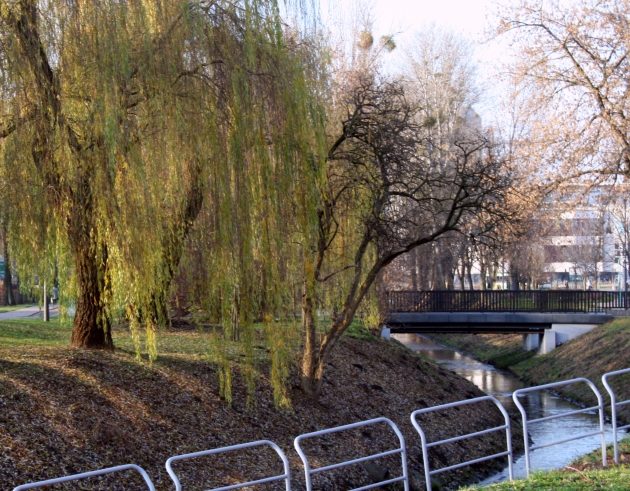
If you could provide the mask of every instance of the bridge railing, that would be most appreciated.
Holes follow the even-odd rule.
[[[438,291],[393,291],[387,292],[387,303],[389,312],[586,312],[602,312],[612,309],[624,309],[630,306],[628,295],[624,292],[614,291],[574,290],[469,290],[465,291],[451,290],[440,290]]]

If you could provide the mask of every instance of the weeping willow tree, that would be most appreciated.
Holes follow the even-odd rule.
[[[318,148],[319,110],[310,95],[312,88],[294,48],[286,44],[275,1],[98,1],[0,1],[1,45],[0,148],[7,182],[18,190],[16,248],[26,252],[17,258],[21,270],[49,275],[54,262],[64,291],[76,290],[76,312],[71,344],[78,347],[112,348],[111,321],[114,312],[125,312],[135,331],[144,324],[152,341],[157,324],[165,321],[167,295],[189,233],[202,210],[208,220],[204,233],[210,236],[217,294],[222,310],[244,323],[257,311],[269,318],[291,297],[283,289],[281,280],[299,255],[299,246],[290,247],[279,262],[280,243],[295,234],[303,237],[311,234],[319,169],[308,156]]]

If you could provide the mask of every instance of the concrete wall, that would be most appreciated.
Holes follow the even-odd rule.
[[[539,354],[546,354],[552,351],[558,346],[570,340],[578,337],[588,332],[597,327],[597,324],[552,324],[552,328],[545,330],[542,339],[537,339],[534,334],[524,336],[524,349],[531,350],[537,349]]]
[[[560,345],[570,340],[578,337],[588,332],[597,327],[597,324],[552,324],[552,328],[551,330],[556,332],[556,345]]]

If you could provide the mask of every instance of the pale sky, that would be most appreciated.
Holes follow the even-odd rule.
[[[427,26],[433,25],[455,32],[471,43],[478,72],[478,85],[486,97],[476,106],[477,111],[481,114],[485,124],[492,124],[490,120],[497,110],[496,105],[501,94],[497,78],[501,63],[508,55],[508,45],[504,42],[491,38],[490,31],[491,21],[499,4],[506,5],[516,0],[319,0],[320,10],[324,22],[333,31],[346,28],[352,25],[352,19],[356,20],[357,4],[364,5],[364,9],[358,12],[370,11],[373,22],[373,34],[376,39],[383,35],[393,34],[396,42],[397,48],[391,56],[393,63],[400,63],[405,49],[409,48],[414,34]]]
[[[434,23],[461,33],[469,37],[473,37],[481,33],[486,23],[486,12],[490,5],[490,0],[374,0],[373,5],[377,26],[387,30],[402,31],[404,34],[417,29],[424,24]]]

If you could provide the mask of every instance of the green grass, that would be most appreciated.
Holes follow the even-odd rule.
[[[0,322],[0,347],[4,348],[18,346],[23,347],[28,346],[39,347],[48,346],[52,347],[59,346],[68,346],[71,333],[71,321],[67,320],[54,319],[49,322],[45,322],[37,319],[16,319],[14,320],[7,320]]]
[[[601,469],[601,450],[596,450],[573,461],[566,470],[534,473],[529,479],[502,483],[484,487],[473,486],[464,488],[459,491],[482,489],[502,491],[515,490],[604,490],[630,490],[630,466],[624,464],[630,454],[630,436],[620,441],[619,449],[621,458],[621,465],[617,466],[613,465],[613,445],[607,446],[607,455],[609,467],[605,469]]]
[[[38,319],[15,319],[0,321],[0,347],[22,346],[53,347],[69,345],[72,328],[72,320],[55,318],[48,322]],[[204,327],[200,328],[191,327],[190,329],[163,329],[158,332],[157,340],[158,344],[158,354],[184,354],[199,355],[207,353],[207,341],[217,329]],[[135,352],[134,344],[128,328],[123,326],[113,328],[113,337],[115,347],[124,351]],[[345,334],[353,338],[364,340],[373,340],[378,338],[360,321],[354,321]],[[140,333],[140,341],[143,348],[146,340],[144,333]]]
[[[529,479],[502,483],[484,487],[469,487],[461,489],[469,490],[480,489],[502,491],[524,491],[557,490],[567,491],[626,490],[630,490],[630,466],[620,466],[604,470],[592,470],[572,472],[560,471],[533,474]]]
[[[378,338],[364,325],[362,321],[358,320],[354,320],[344,334],[356,339],[368,341],[372,341]]]
[[[575,460],[571,465],[572,467],[576,467],[581,469],[601,466],[601,450],[598,449],[588,454],[582,456]],[[630,437],[626,437],[619,442],[619,447],[620,463],[623,464],[628,461],[630,454]],[[613,463],[613,446],[609,445],[607,448],[607,458],[609,465]]]
[[[15,347],[65,347],[69,346],[72,328],[72,319],[63,320],[56,318],[48,322],[38,319],[20,319],[0,321],[0,348]],[[199,342],[209,335],[207,331],[192,330],[166,331],[158,333],[158,353],[163,354],[201,354],[205,352],[206,344]],[[126,351],[135,352],[134,345],[128,328],[120,327],[113,330],[114,343],[116,348]],[[144,344],[144,336],[141,336],[141,343]]]
[[[217,346],[221,345],[224,352],[233,362],[240,363],[244,355],[243,345],[217,337],[217,328],[205,327],[196,328],[192,327],[186,328],[160,329],[157,334],[157,363],[167,363],[174,357],[201,360],[215,360]],[[72,319],[61,320],[56,318],[47,323],[39,319],[20,319],[0,321],[0,352],[17,348],[22,352],[26,352],[30,349],[48,348],[54,349],[69,348],[72,329]],[[136,355],[136,346],[127,326],[114,326],[112,333],[115,351]],[[270,352],[264,328],[260,326],[255,329],[252,342],[253,346],[252,352],[256,363],[264,363],[269,360]],[[293,329],[291,333],[286,333],[283,338],[290,352],[297,353],[300,336],[295,325],[279,324],[273,329]],[[142,330],[139,334],[140,345],[139,356],[146,360],[150,357],[145,334]],[[354,330],[355,336],[368,336],[361,326],[355,326]]]

